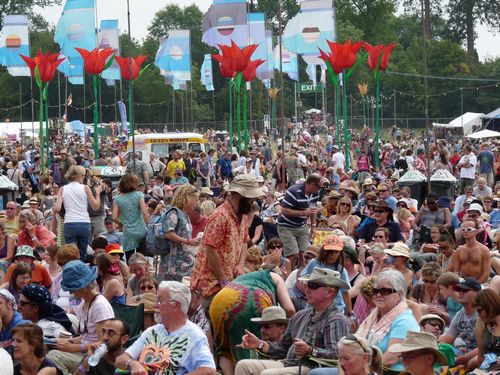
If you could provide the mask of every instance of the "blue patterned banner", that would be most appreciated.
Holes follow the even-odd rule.
[[[19,56],[21,54],[26,56],[30,56],[28,21],[28,17],[25,15],[6,15],[3,19],[3,23],[4,27],[0,39],[0,64],[6,66],[9,73],[13,76],[30,76],[30,70]]]
[[[230,45],[232,39],[240,48],[248,45],[247,9],[247,4],[245,0],[215,0],[213,4],[208,10],[203,19],[202,26],[203,36],[202,41],[210,46],[215,47],[219,44],[226,45]]]
[[[190,45],[190,30],[168,30],[168,37],[161,43],[155,59],[155,65],[160,68],[172,74],[175,81],[180,81],[185,82],[191,80],[191,68]]]
[[[214,91],[213,80],[212,62],[211,55],[209,54],[205,54],[204,57],[204,61],[201,67],[200,72],[200,79],[202,83],[205,87],[207,91]]]
[[[108,48],[113,48],[119,56],[120,50],[119,37],[118,20],[101,20],[100,27],[98,34],[98,47],[101,49]],[[120,80],[120,68],[117,62],[114,60],[110,67],[102,72],[101,77],[107,80]]]

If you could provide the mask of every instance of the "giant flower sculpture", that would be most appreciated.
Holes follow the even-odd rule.
[[[391,43],[387,45],[380,45],[372,46],[371,44],[364,42],[363,47],[368,53],[368,65],[372,71],[373,69],[376,85],[376,120],[375,124],[376,136],[375,159],[375,166],[380,167],[379,145],[380,137],[380,128],[379,124],[380,120],[380,71],[385,71],[388,66],[391,53],[395,46],[395,43]]]
[[[43,54],[40,49],[36,56],[33,58],[27,57],[29,56],[20,55],[30,69],[30,73],[39,88],[40,96],[39,119],[40,158],[41,164],[42,174],[45,174],[45,165],[46,163],[44,149],[43,122],[44,116],[44,100],[47,100],[48,86],[49,82],[54,78],[57,68],[65,59],[59,59],[59,53],[53,54],[49,53]],[[46,136],[48,139],[48,128]],[[48,146],[47,148],[47,154],[48,152]]]
[[[342,73],[344,101],[343,111],[344,117],[344,122],[343,126],[344,134],[344,148],[346,160],[346,168],[349,169],[348,127],[347,98],[347,81],[359,61],[363,59],[357,59],[357,54],[362,45],[362,42],[352,43],[350,40],[342,44],[336,42],[326,41],[331,51],[327,53],[320,49],[320,58],[325,61],[331,79],[337,88],[336,93],[336,105],[335,109],[336,117],[337,142],[340,146],[340,126],[339,117],[340,95],[340,81],[338,75]]]
[[[94,106],[94,154],[97,159],[98,152],[98,122],[99,106],[99,75],[112,64],[112,58],[107,59],[115,53],[115,50],[111,48],[100,49],[96,48],[90,51],[82,48],[75,48],[82,57],[84,61],[84,69],[86,73],[93,76]]]
[[[237,105],[236,103],[238,142],[238,151],[241,147],[241,92],[242,86],[244,89],[244,111],[245,147],[248,148],[248,130],[246,118],[246,90],[244,87],[244,82],[249,82],[255,78],[257,68],[265,61],[260,59],[251,62],[251,57],[257,48],[257,45],[253,44],[240,49],[231,39],[231,45],[218,45],[222,54],[213,54],[212,57],[219,62],[221,75],[226,78],[230,79],[229,91],[230,95],[229,134],[230,146],[231,147],[233,138],[232,125],[232,92],[233,86],[236,91]]]
[[[133,131],[133,84],[135,80],[139,78],[142,74],[149,66],[148,65],[141,69],[142,64],[145,62],[148,56],[144,55],[140,55],[135,57],[126,57],[128,58],[117,56],[115,58],[116,62],[119,64],[122,78],[129,81],[129,95],[128,99],[129,109],[129,134],[131,135]]]

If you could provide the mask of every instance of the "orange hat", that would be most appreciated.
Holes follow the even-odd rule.
[[[342,240],[339,236],[335,235],[330,235],[325,238],[323,242],[323,246],[324,250],[328,250],[341,251],[343,250],[344,244]]]
[[[120,244],[110,244],[106,246],[105,251],[106,253],[111,254],[124,254],[124,252]]]

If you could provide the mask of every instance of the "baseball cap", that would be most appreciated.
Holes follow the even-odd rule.
[[[324,250],[328,250],[341,251],[343,250],[344,244],[342,240],[339,236],[335,235],[330,235],[325,238],[323,242],[323,246]]]

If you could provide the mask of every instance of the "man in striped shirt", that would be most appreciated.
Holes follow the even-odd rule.
[[[311,274],[300,278],[300,281],[307,283],[306,292],[307,302],[311,307],[297,312],[291,320],[280,342],[274,342],[262,340],[248,330],[242,338],[242,342],[238,347],[245,349],[256,349],[272,359],[270,360],[240,360],[235,369],[235,375],[249,375],[253,374],[270,375],[284,375],[307,374],[311,369],[318,366],[308,358],[312,357],[327,359],[338,359],[338,341],[350,333],[350,323],[346,316],[338,310],[333,302],[340,289],[350,287],[341,279],[338,271],[322,268],[314,268]]]
[[[282,207],[277,222],[277,228],[280,238],[283,242],[283,250],[284,256],[288,258],[294,268],[298,259],[299,253],[304,252],[310,243],[310,237],[313,238],[316,232],[316,225],[317,203],[319,199],[319,193],[323,186],[323,179],[317,172],[309,175],[305,182],[293,185],[287,190],[282,202]],[[307,223],[309,217],[310,219],[310,233]]]

